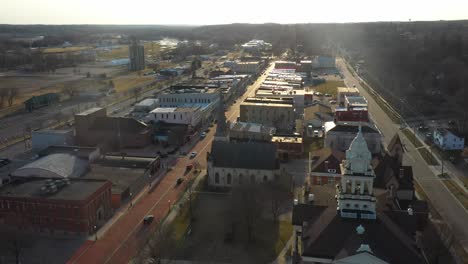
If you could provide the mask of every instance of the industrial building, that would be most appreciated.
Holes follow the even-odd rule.
[[[280,132],[290,132],[294,129],[295,121],[295,113],[292,100],[271,99],[265,98],[247,98],[240,106],[240,114],[239,121],[244,122],[260,123],[267,126],[273,126]]]

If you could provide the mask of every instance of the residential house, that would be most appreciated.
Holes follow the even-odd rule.
[[[322,149],[311,152],[310,157],[310,161],[309,180],[310,184],[315,185],[319,185],[330,184],[333,186],[340,181],[341,177],[341,163],[345,157],[345,153],[340,151],[329,148],[322,148]]]
[[[456,132],[455,131],[443,128],[440,128],[433,131],[433,139],[434,143],[441,149],[444,150],[458,150],[462,151],[463,150],[465,146],[465,142],[464,137],[460,135]]]

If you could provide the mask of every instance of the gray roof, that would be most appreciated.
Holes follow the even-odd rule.
[[[58,188],[57,192],[47,193],[41,192],[41,188],[47,184],[47,179],[32,179],[34,180],[21,181],[17,181],[0,188],[0,196],[9,197],[35,198],[39,198],[55,200],[85,200],[108,182],[104,180],[86,180],[78,179],[70,181],[70,183]]]
[[[240,143],[214,141],[212,144],[212,150],[209,158],[213,161],[213,166],[218,167],[251,169],[268,170],[274,170],[279,169],[279,162],[276,156],[276,146],[271,143],[249,142],[238,142]]]
[[[78,157],[70,154],[56,153],[44,157],[34,161],[14,171],[12,175],[16,177],[34,177],[53,178],[57,178],[78,177],[84,174],[88,167],[88,163],[86,160],[78,158]]]

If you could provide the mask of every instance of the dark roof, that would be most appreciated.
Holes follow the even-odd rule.
[[[387,147],[387,148],[389,151],[393,149],[396,145],[400,145],[403,146],[403,145],[400,138],[398,133],[396,133],[392,138],[389,143]]]
[[[53,154],[60,153],[64,153],[78,156],[79,157],[88,159],[89,155],[94,152],[98,150],[98,148],[94,147],[71,146],[63,146],[53,145],[55,146],[50,146],[43,150],[42,150],[37,154],[41,157]]]
[[[387,184],[393,177],[397,177],[399,173],[399,170],[401,165],[398,159],[399,158],[392,157],[390,154],[386,153],[383,158],[377,165],[374,169],[374,170],[376,177],[374,181],[374,185],[375,187],[385,189]]]
[[[342,132],[357,133],[359,129],[359,126],[357,125],[351,125],[339,124],[334,127],[335,128],[330,129],[330,131],[335,132]],[[362,133],[379,133],[377,130],[369,126],[364,125],[363,127],[362,125]]]
[[[368,244],[376,257],[393,264],[404,263],[425,263],[413,247],[408,247],[406,243],[401,241],[400,234],[395,233],[394,226],[390,226],[379,219],[372,221],[359,221],[348,219],[343,219],[336,215],[329,222],[318,225],[308,225],[317,230],[308,230],[305,238],[303,256],[317,257],[322,258],[339,259],[356,254],[357,249],[363,244]],[[358,235],[356,231],[356,227],[361,224],[365,229],[364,235]]]
[[[401,175],[399,174],[397,178],[399,183],[399,189],[402,190],[414,190],[413,175],[413,173],[412,166],[401,166],[400,169],[404,173]]]
[[[120,133],[140,133],[145,132],[149,129],[147,125],[132,118],[114,117],[96,117],[93,123],[89,129],[92,130],[108,130],[117,131],[120,129]]]
[[[276,146],[271,143],[249,142],[228,142],[214,141],[212,144],[212,150],[209,157],[213,162],[213,166],[217,167],[238,168],[251,169],[272,170],[279,169],[279,161],[276,156]]]
[[[313,161],[311,169],[312,173],[313,171],[317,172],[321,172],[325,171],[325,161],[332,157],[337,160],[338,163],[345,159],[345,153],[340,151],[329,148],[322,148],[322,149],[315,151],[314,150],[311,154],[312,157],[319,157],[317,160]],[[341,173],[338,170],[337,173]]]
[[[294,205],[293,209],[292,218],[292,224],[295,225],[302,225],[305,221],[309,222],[313,222],[329,207],[325,206],[321,206],[310,204],[296,204],[298,205]]]

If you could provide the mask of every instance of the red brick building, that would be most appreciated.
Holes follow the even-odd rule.
[[[337,108],[335,111],[335,122],[369,122],[369,119],[368,112],[367,108],[363,108],[353,109],[349,110],[345,108]]]
[[[111,202],[111,189],[112,185],[109,181],[97,180],[72,180],[62,179],[56,180],[40,178],[42,179],[29,179],[25,181],[17,181],[0,188],[0,223],[18,227],[18,228],[40,232],[48,232],[52,233],[56,232],[74,234],[92,234],[95,230],[94,226],[98,227],[104,224],[106,220],[112,215]]]
[[[276,136],[272,137],[271,142],[275,144],[277,148],[278,157],[282,160],[287,160],[291,158],[301,158],[303,154],[303,148],[302,139],[301,137],[281,136]]]
[[[331,148],[324,148],[317,151],[312,152],[311,155],[310,183],[314,185],[335,184],[341,179],[341,170],[340,165],[342,161],[345,157],[345,153],[340,151],[329,149]]]

